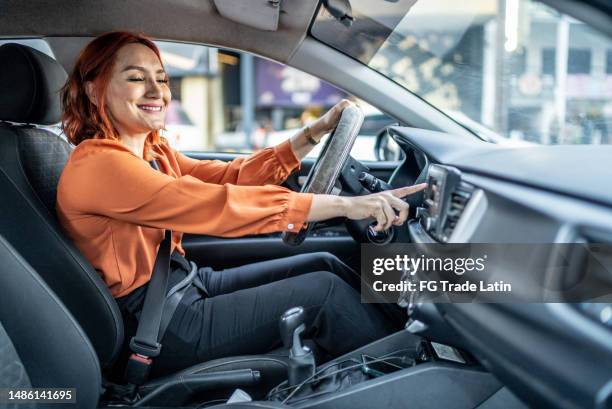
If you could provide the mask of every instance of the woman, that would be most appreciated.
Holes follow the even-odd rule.
[[[342,110],[350,102],[342,101],[311,126],[280,145],[228,163],[191,159],[172,149],[159,135],[171,97],[167,78],[157,47],[146,37],[124,32],[113,32],[98,37],[83,50],[62,92],[64,133],[76,147],[60,178],[57,201],[58,217],[65,230],[85,256],[100,273],[120,306],[129,332],[134,330],[159,245],[167,228],[172,230],[173,269],[170,284],[180,281],[186,275],[181,238],[183,233],[197,233],[228,237],[284,231],[298,232],[305,224],[340,216],[356,220],[375,216],[380,230],[406,222],[408,206],[398,198],[423,188],[419,186],[354,198],[296,193],[277,185],[299,166],[300,161],[320,138],[337,124]],[[336,258],[324,252],[269,261],[218,272],[203,267],[197,272],[204,288],[191,287],[175,312],[163,340],[163,348],[154,368],[158,374],[224,356],[267,352],[279,345],[278,320],[283,311],[298,304],[305,308],[311,337],[325,353],[336,356],[387,334],[397,323],[389,322],[375,307],[360,303],[358,275]],[[160,168],[155,171],[148,162],[154,159]]]

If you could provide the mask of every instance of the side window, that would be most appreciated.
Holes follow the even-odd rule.
[[[175,149],[188,151],[235,152],[249,152],[280,143],[296,133],[304,126],[312,122],[343,98],[352,99],[360,105],[365,115],[364,124],[351,154],[359,160],[375,160],[374,147],[376,134],[384,127],[395,121],[375,108],[356,99],[322,80],[287,66],[265,59],[233,51],[183,43],[157,42],[170,78],[172,102],[168,112],[165,135]],[[308,156],[318,156],[320,144]]]

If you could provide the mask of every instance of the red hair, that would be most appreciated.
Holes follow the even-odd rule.
[[[153,51],[161,61],[160,51],[152,40],[143,35],[134,33],[117,31],[104,34],[96,38],[87,45],[81,53],[68,79],[61,92],[63,130],[70,142],[76,145],[87,139],[106,139],[119,140],[118,132],[109,119],[104,103],[98,103],[98,106],[91,102],[86,92],[86,82],[93,82],[97,101],[104,101],[107,87],[110,79],[117,52],[125,45],[137,43],[145,45]],[[153,158],[150,152],[151,147],[159,143],[160,139],[158,130],[153,130],[147,137],[144,150],[145,154],[145,161]]]

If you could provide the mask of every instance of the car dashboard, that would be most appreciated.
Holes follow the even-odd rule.
[[[527,148],[502,148],[480,141],[463,140],[452,135],[395,126],[389,132],[405,153],[405,159],[388,182],[395,187],[426,181],[427,187],[417,206],[415,216],[405,227],[411,243],[449,243],[546,244],[559,243],[612,244],[612,191],[603,188],[612,178],[612,172],[602,159],[612,157],[612,147],[567,149],[547,151],[547,147]],[[609,297],[591,302],[519,303],[418,303],[410,306],[410,321],[418,333],[438,342],[449,344],[468,351],[484,366],[530,404],[560,407],[606,407],[612,403],[612,304]],[[612,271],[603,279],[612,284]],[[541,158],[536,164],[526,159]],[[565,391],[562,397],[557,392],[561,387]]]

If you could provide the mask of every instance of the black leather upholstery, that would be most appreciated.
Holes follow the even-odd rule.
[[[62,404],[61,407],[95,408],[101,392],[100,367],[95,353],[85,334],[55,295],[38,275],[16,251],[0,235],[0,286],[2,293],[0,300],[0,321],[11,340],[33,387],[38,388],[76,388],[77,404]],[[0,378],[0,388],[4,380]]]
[[[32,386],[22,361],[14,346],[12,341],[6,332],[0,319],[0,388],[10,388],[15,389],[28,388]]]
[[[71,152],[71,146],[67,143],[55,137],[50,136],[49,132],[36,128],[21,128],[18,140],[20,157],[28,179],[32,185],[33,189],[52,215],[56,215],[55,210],[57,187],[61,173],[68,159]]]
[[[265,391],[269,390],[287,378],[288,356],[266,355],[252,355],[250,356],[241,356],[221,358],[202,363],[185,369],[173,375],[153,380],[144,385],[141,390],[144,395],[159,386],[175,380],[180,379],[186,375],[245,369],[258,370],[261,374],[261,378],[256,390]]]
[[[57,93],[66,81],[67,75],[61,65],[45,54],[31,48],[16,44],[11,43],[0,46],[0,85],[0,120],[22,123],[51,124],[59,122],[61,113],[60,103]]]

